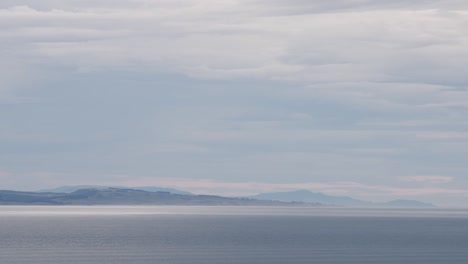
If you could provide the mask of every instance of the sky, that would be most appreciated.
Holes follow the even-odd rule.
[[[87,184],[172,187],[197,193],[228,195],[233,196],[302,189],[375,201],[395,199],[416,199],[444,206],[466,206],[468,199],[468,2],[463,0],[420,0],[416,1],[386,0],[106,0],[44,0],[40,1],[2,0],[0,6],[0,189],[33,190],[64,185]]]

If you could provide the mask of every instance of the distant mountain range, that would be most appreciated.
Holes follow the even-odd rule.
[[[367,201],[360,200],[345,196],[334,196],[323,194],[324,193],[313,192],[306,190],[297,190],[299,191],[267,193],[264,193],[248,197],[255,199],[276,201],[291,202],[318,203],[326,205],[355,206],[363,206],[386,207],[434,207],[434,204],[426,203],[414,200],[395,200],[387,202],[378,203]]]
[[[343,206],[366,207],[435,207],[431,204],[413,200],[395,200],[387,202],[379,203],[355,199],[347,196],[333,196],[306,190],[301,190],[286,192],[263,193],[254,196],[233,198],[211,195],[195,195],[188,192],[170,188],[152,187],[132,187],[88,185],[80,185],[76,186],[64,186],[52,189],[41,190],[36,192],[25,192],[5,190],[0,191],[0,205],[10,204],[47,205],[270,205],[285,206],[292,205],[315,206],[320,205]]]
[[[0,204],[3,205],[207,205],[252,206],[289,206],[300,205],[303,203],[272,201],[265,201],[248,198],[232,198],[208,195],[197,195],[175,194],[168,192],[156,191],[158,192],[131,189],[111,188],[89,188],[87,189],[80,189],[70,193],[40,192],[28,192],[10,191],[6,190],[0,191]]]
[[[73,186],[62,186],[57,188],[49,189],[45,189],[37,191],[38,192],[42,192],[42,193],[46,192],[61,193],[71,193],[81,189],[106,189],[110,188],[125,189],[129,189],[146,191],[151,192],[168,192],[174,194],[192,195],[192,193],[175,189],[170,188],[154,187],[150,186],[144,187],[135,187],[113,186],[90,185],[75,185]]]

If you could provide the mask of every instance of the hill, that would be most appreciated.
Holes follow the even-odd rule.
[[[37,192],[43,192],[66,193],[71,193],[81,189],[106,189],[111,188],[124,189],[128,189],[141,190],[151,192],[168,192],[174,194],[193,195],[189,192],[183,191],[171,188],[156,187],[150,186],[136,187],[114,186],[89,185],[75,185],[71,186],[62,186],[57,188],[40,190]]]
[[[215,205],[260,206],[286,206],[301,205],[302,203],[272,201],[264,201],[247,198],[232,198],[208,195],[196,195],[174,194],[167,192],[150,192],[141,190],[112,188],[101,189],[93,188],[82,189],[69,193],[33,192],[26,192],[10,191],[6,190],[0,191],[0,204],[3,205]]]
[[[324,193],[313,192],[306,190],[296,190],[298,191],[285,192],[265,193],[248,197],[253,199],[268,200],[274,201],[293,202],[318,203],[328,205],[353,206],[382,207],[435,207],[431,204],[413,200],[395,200],[387,202],[379,203],[355,199],[351,197],[345,196],[334,196],[323,194]]]

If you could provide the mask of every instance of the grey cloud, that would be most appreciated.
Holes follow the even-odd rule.
[[[361,80],[446,83],[464,83],[464,75],[461,69],[467,53],[466,23],[468,17],[462,13],[448,14],[432,10],[409,11],[405,10],[378,10],[374,12],[362,12],[297,16],[286,17],[276,16],[263,17],[252,14],[238,18],[238,14],[251,2],[239,2],[238,5],[206,5],[165,7],[161,10],[138,8],[124,12],[110,7],[106,12],[89,10],[57,10],[39,11],[25,7],[9,9],[2,12],[5,19],[31,22],[6,36],[31,46],[38,56],[85,68],[96,68],[121,66],[130,67],[135,63],[153,69],[180,73],[199,78],[231,78],[254,77],[290,80],[339,81],[357,81]],[[236,10],[239,12],[224,12],[227,10]],[[218,12],[223,15],[211,16]]]
[[[418,184],[394,180],[403,175],[441,175],[458,179],[448,185],[468,188],[465,172],[468,143],[467,103],[465,63],[468,50],[467,4],[459,1],[165,1],[2,1],[0,13],[0,71],[0,169],[23,179],[49,173],[60,176],[38,178],[51,183],[71,181],[80,175],[84,181],[111,181],[114,175],[202,179],[275,182],[348,181],[387,185]]]
[[[253,0],[252,2],[260,6],[268,6],[270,7],[269,11],[278,14],[288,15],[307,14],[337,12],[356,12],[382,10],[402,9],[407,10],[421,10],[428,9],[451,10],[455,10],[467,8],[468,6],[464,0],[449,0],[445,1],[433,0],[407,1],[395,0],[397,1],[381,0],[333,0],[329,1],[311,0],[294,0],[285,2],[280,0]]]

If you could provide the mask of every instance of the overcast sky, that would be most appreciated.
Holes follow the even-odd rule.
[[[395,199],[417,199],[442,205],[461,206],[468,203],[468,0],[429,0],[409,1],[391,0],[120,0],[44,0],[40,1],[2,0],[0,6],[0,189],[32,190],[62,185],[99,184],[173,187],[198,193],[230,195],[247,195],[261,192],[303,189],[376,201]]]

